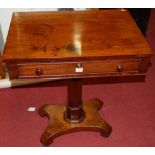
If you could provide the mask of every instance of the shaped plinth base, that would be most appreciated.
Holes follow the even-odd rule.
[[[66,106],[58,105],[46,105],[42,106],[39,110],[39,114],[43,117],[43,116],[47,116],[49,119],[49,124],[48,126],[43,133],[40,140],[43,145],[47,146],[53,142],[53,139],[64,134],[73,132],[82,131],[91,131],[100,132],[101,136],[108,137],[110,134],[112,130],[111,126],[105,121],[102,119],[98,112],[99,108],[100,110],[103,104],[102,101],[101,101],[97,99],[93,99],[83,103],[83,107],[85,115],[84,114],[85,118],[81,122],[71,123],[65,120],[64,117],[64,113],[66,109]]]

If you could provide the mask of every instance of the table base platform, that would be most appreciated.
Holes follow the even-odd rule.
[[[98,99],[93,99],[83,103],[83,112],[84,114],[79,122],[70,122],[66,120],[65,119],[66,106],[64,105],[56,105],[58,104],[52,105],[45,105],[40,108],[38,112],[42,117],[47,116],[49,119],[49,124],[48,126],[43,133],[40,140],[43,145],[47,146],[51,144],[56,137],[63,135],[67,133],[82,131],[93,131],[98,132],[104,137],[108,137],[110,134],[112,130],[111,126],[104,120],[101,117],[98,111],[102,108],[103,104],[103,102]]]

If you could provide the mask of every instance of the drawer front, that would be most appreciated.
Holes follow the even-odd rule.
[[[136,60],[123,60],[118,61],[114,60],[104,61],[97,61],[77,62],[73,62],[67,63],[69,62],[59,63],[41,63],[23,64],[19,64],[17,65],[18,75],[19,78],[47,77],[64,77],[75,76],[79,77],[84,76],[88,77],[92,75],[93,76],[102,75],[121,74],[131,74],[139,72],[140,60],[136,59]]]

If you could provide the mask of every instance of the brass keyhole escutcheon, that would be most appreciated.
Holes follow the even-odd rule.
[[[77,68],[81,68],[82,67],[81,63],[77,63]]]

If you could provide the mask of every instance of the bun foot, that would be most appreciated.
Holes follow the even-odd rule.
[[[72,123],[64,120],[64,113],[66,109],[66,106],[58,105],[48,105],[42,106],[39,110],[39,114],[42,116],[47,116],[49,119],[49,124],[48,126],[43,133],[40,140],[43,145],[46,146],[50,145],[56,137],[63,135],[67,133],[82,131],[91,131],[100,132],[101,136],[106,137],[108,137],[110,134],[112,130],[111,126],[105,121],[102,119],[98,112],[98,110],[100,110],[103,104],[102,101],[101,101],[97,99],[93,99],[83,103],[83,109],[85,113],[85,118],[80,122]]]

